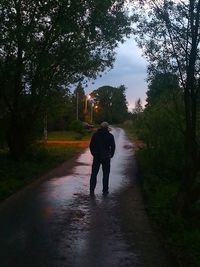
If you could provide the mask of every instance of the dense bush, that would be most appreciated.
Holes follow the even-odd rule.
[[[143,148],[137,152],[137,156],[143,180],[143,188],[146,199],[149,212],[160,228],[167,243],[172,252],[181,266],[187,267],[189,266],[200,267],[200,253],[199,249],[200,237],[200,225],[199,221],[200,207],[198,197],[194,196],[195,201],[191,202],[185,214],[179,212],[179,207],[180,195],[184,174],[185,154],[184,145],[185,139],[184,135],[185,131],[184,104],[182,92],[176,84],[166,86],[170,77],[168,74],[167,78],[163,76],[156,77],[156,83],[152,82],[149,88],[146,109],[133,115],[133,121],[132,132],[144,143]],[[198,190],[200,183],[199,174],[195,179],[192,190],[198,194]]]
[[[78,135],[77,134],[77,139],[79,139],[83,136],[84,132],[84,127],[82,122],[78,120],[75,120],[71,122],[69,128],[71,129],[69,130],[75,131]]]

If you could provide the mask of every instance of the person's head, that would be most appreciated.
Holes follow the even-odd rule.
[[[106,121],[103,122],[100,124],[101,128],[109,131],[110,130],[111,130],[109,127],[109,126],[108,122],[104,122]]]

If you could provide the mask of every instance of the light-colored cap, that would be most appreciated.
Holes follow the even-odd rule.
[[[101,125],[102,128],[109,128],[109,126],[108,122],[102,122]]]

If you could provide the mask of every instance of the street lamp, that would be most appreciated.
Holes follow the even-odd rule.
[[[87,101],[91,99],[91,96],[90,95],[86,95],[85,104],[85,113],[87,113]]]
[[[94,104],[92,100],[91,105],[91,125],[93,121],[93,110]]]
[[[98,105],[95,105],[94,108],[95,112],[98,112]]]

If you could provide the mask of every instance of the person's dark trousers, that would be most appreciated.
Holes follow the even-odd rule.
[[[94,192],[95,186],[96,188],[97,176],[100,166],[100,160],[94,157],[93,159],[92,170],[90,180],[90,191],[91,193]]]
[[[103,193],[107,194],[108,193],[109,185],[108,187],[109,182],[110,166],[110,159],[107,159],[103,161],[102,162],[103,178]]]
[[[96,186],[97,179],[97,175],[99,171],[100,166],[102,163],[103,177],[103,192],[106,193],[108,192],[109,175],[110,171],[110,159],[108,159],[101,161],[97,158],[93,158],[92,170],[90,180],[90,192],[94,192],[94,190]]]

